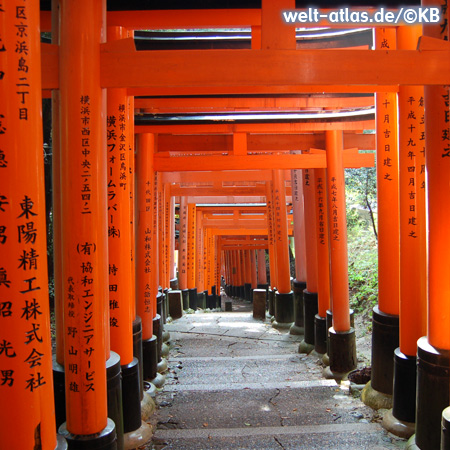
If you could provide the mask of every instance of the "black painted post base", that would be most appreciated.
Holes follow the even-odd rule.
[[[182,296],[183,306],[183,310],[186,311],[189,307],[189,292],[187,289],[183,289],[185,290],[182,290]]]
[[[251,283],[245,283],[244,286],[244,296],[246,301],[251,302]]]
[[[448,407],[449,389],[449,380],[450,352],[447,350],[437,349],[429,344],[427,337],[423,337],[418,340],[417,368],[416,425],[415,442],[419,449],[424,450],[440,449],[442,411]]]
[[[123,416],[122,393],[122,381],[120,360],[120,356],[111,350],[110,357],[106,362],[107,390],[107,401],[108,417],[112,419],[115,425],[116,436],[117,440],[117,450],[124,450],[124,427]],[[69,450],[71,446],[69,442]]]
[[[195,310],[193,311],[197,310],[198,304],[198,297],[197,288],[190,288],[192,289],[188,289],[189,295],[189,308]]]
[[[300,344],[299,349],[299,353],[309,353],[314,350],[315,344],[315,317],[318,312],[318,294],[310,292],[306,289],[303,291],[304,321],[304,340]]]
[[[207,309],[206,308],[206,298],[204,292],[204,291],[197,293],[197,307],[203,310]]]
[[[157,374],[157,366],[158,362],[157,349],[157,338],[154,334],[151,338],[147,340],[143,340],[143,372],[144,380],[150,380],[155,378]]]
[[[338,332],[332,327],[328,330],[329,334],[329,354],[330,366],[324,369],[324,376],[327,378],[333,378],[336,380],[341,380],[346,377],[346,375],[357,367],[356,344],[356,337],[354,328],[350,328],[350,330],[345,332]]]
[[[133,358],[133,361],[129,364],[121,366],[122,374],[122,400],[124,433],[128,433],[139,429],[141,425],[141,405],[139,381],[139,363],[137,358]]]
[[[110,357],[106,362],[107,390],[108,416],[113,420],[114,430],[114,439],[115,447],[104,446],[105,449],[123,450],[124,446],[123,441],[123,425],[122,402],[122,392],[120,357],[116,352],[110,352]],[[65,376],[64,367],[56,362],[56,359],[54,355],[53,362],[54,389],[55,397],[55,405],[56,427],[68,433],[65,427],[66,416],[65,401]],[[89,447],[85,442],[89,438],[81,436],[82,446],[78,447],[74,440],[78,440],[79,436],[66,438],[68,437],[60,432],[67,440],[69,449],[88,449],[97,447]]]
[[[178,290],[179,285],[178,280],[177,278],[172,278],[174,279],[170,279],[169,284],[171,289],[174,290]]]
[[[415,431],[416,395],[416,368],[417,360],[415,356],[408,356],[403,354],[398,347],[394,352],[394,374],[393,397],[393,408],[383,416],[383,427],[393,434],[403,438],[409,438]]]
[[[161,318],[159,314],[155,314],[157,315],[154,317],[152,322],[153,326],[153,332],[157,339],[157,362],[158,364],[161,360],[162,356],[162,346],[163,340],[162,333],[163,331],[162,322]]]
[[[290,329],[290,334],[295,335],[304,335],[304,315],[303,296],[303,292],[306,288],[306,283],[301,281],[294,279],[292,283],[293,288],[294,306],[294,322]]]
[[[144,396],[143,381],[143,360],[142,337],[142,322],[141,317],[137,316],[133,322],[133,356],[138,359],[139,365],[139,378],[140,398],[142,402]]]
[[[331,310],[327,310],[326,317],[326,352],[323,356],[322,361],[325,365],[329,366],[330,365],[328,353],[329,351],[329,334],[328,330],[333,326],[333,314]],[[350,325],[353,329],[355,327],[354,322],[354,310],[350,308]]]
[[[290,329],[294,320],[294,306],[293,293],[292,291],[288,293],[284,293],[276,292],[275,295],[274,309],[275,311],[275,319],[272,324],[273,327],[278,328],[286,329]]]
[[[69,450],[90,450],[94,449],[99,450],[118,450],[117,442],[116,429],[113,419],[107,418],[107,425],[100,433],[83,436],[84,435],[75,435],[69,432],[66,427],[66,423],[62,423],[57,432],[67,440]]]
[[[314,346],[315,351],[320,355],[324,355],[327,351],[327,321],[325,317],[322,317],[316,314],[315,319],[315,335],[314,342],[315,348]]]
[[[211,294],[213,297],[213,307],[217,307],[220,308],[221,297],[220,292],[220,285],[218,289],[217,289],[216,285],[212,285],[211,288]]]
[[[242,300],[245,300],[245,287],[244,285],[240,285],[239,287],[238,285],[238,298]]]
[[[275,294],[276,290],[272,289],[269,289],[268,294],[268,313],[270,317],[274,317],[275,313]]]
[[[391,396],[393,392],[394,358],[394,351],[399,345],[399,316],[386,314],[379,310],[378,306],[374,306],[373,311],[372,354],[372,364],[371,387],[377,391]]]
[[[65,377],[64,366],[60,365],[56,360],[56,355],[53,355],[53,377],[54,395],[55,411],[56,427],[57,429],[65,422],[66,418],[65,387]]]

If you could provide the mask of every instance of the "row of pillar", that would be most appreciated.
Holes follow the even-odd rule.
[[[53,362],[49,331],[50,327],[42,141],[39,15],[39,3],[12,1],[0,9],[2,23],[0,89],[3,102],[0,111],[0,240],[3,255],[0,270],[0,395],[2,399],[0,434],[0,447],[20,449],[91,448],[124,449],[126,434],[144,428],[142,436],[151,436],[141,422],[141,401],[144,397],[143,380],[157,377],[158,347],[162,347],[162,322],[157,310],[162,301],[158,286],[167,289],[174,274],[174,261],[170,249],[174,248],[174,201],[153,169],[154,135],[139,136],[135,167],[134,130],[134,104],[124,89],[100,89],[100,42],[126,38],[129,34],[121,27],[105,28],[105,2],[55,2],[52,41],[60,46],[60,90],[53,92],[53,205],[56,353]]]

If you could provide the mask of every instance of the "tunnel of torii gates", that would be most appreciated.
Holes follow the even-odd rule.
[[[450,65],[447,20],[444,14],[439,24],[375,28],[375,51],[369,44],[315,45],[296,39],[295,28],[281,23],[280,9],[295,9],[295,2],[263,0],[261,8],[248,10],[106,11],[105,1],[75,0],[52,1],[52,11],[39,11],[38,2],[0,1],[0,381],[0,449],[123,449],[128,435],[141,429],[141,400],[145,403],[143,380],[159,382],[164,365],[163,323],[170,307],[217,307],[221,284],[230,296],[245,296],[253,289],[254,306],[268,302],[275,326],[290,327],[291,333],[305,333],[299,351],[325,353],[329,363],[328,375],[338,379],[356,367],[355,337],[349,305],[346,235],[344,168],[373,166],[374,155],[359,150],[377,149],[379,260],[379,298],[373,313],[372,379],[362,397],[367,404],[392,407],[384,423],[389,430],[407,429],[419,450],[450,447],[447,434],[449,393],[450,309],[450,204],[449,95]],[[133,41],[134,30],[241,28],[250,28],[249,49],[136,51]],[[56,352],[52,359],[47,275],[41,105],[41,97],[52,98],[53,204]],[[289,266],[289,235],[294,234],[296,271],[291,289]],[[178,262],[175,261],[175,205],[179,205]],[[52,31],[52,43],[40,43],[40,31]],[[227,113],[246,113],[243,120],[231,120]],[[270,284],[264,267],[268,252]],[[213,114],[226,114],[222,122]]]

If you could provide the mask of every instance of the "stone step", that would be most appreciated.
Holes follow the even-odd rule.
[[[235,383],[263,383],[268,381],[281,383],[303,381],[321,378],[323,368],[315,358],[306,358],[300,355],[281,355],[273,357],[268,356],[262,357],[241,357],[229,357],[203,358],[199,357],[193,358],[180,358],[172,360],[170,365],[172,369],[167,381],[168,386],[173,383],[190,386],[198,384],[217,385],[231,385]]]
[[[219,428],[295,426],[318,425],[342,423],[357,423],[367,421],[366,417],[372,416],[368,407],[356,407],[354,399],[347,393],[337,386],[325,386],[286,388],[281,387],[232,390],[200,391],[187,390],[175,392],[165,392],[159,416],[159,422],[164,428],[164,424],[177,422],[177,428],[185,428],[190,429],[208,427],[208,429]]]
[[[273,427],[217,428],[158,430],[154,438],[155,449],[201,450],[284,450],[390,450],[399,448],[392,439],[384,435],[379,424],[371,424],[359,423],[357,424],[343,424]]]

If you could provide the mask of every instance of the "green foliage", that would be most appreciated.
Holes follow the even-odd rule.
[[[348,253],[349,263],[348,267],[350,296],[350,306],[358,313],[369,315],[373,307],[378,302],[378,264],[376,218],[377,203],[376,168],[361,168],[357,169],[345,169],[346,179],[347,223],[348,237]]]
[[[376,171],[374,167],[364,168],[356,169],[346,169],[345,173],[346,185],[347,207],[347,216],[349,229],[355,226],[366,228],[372,228],[375,237],[377,237],[376,222],[377,195],[376,184]]]
[[[373,306],[377,303],[378,295],[378,266],[377,241],[373,232],[356,227],[349,229],[348,240],[349,275],[350,305],[357,313],[369,313]]]

